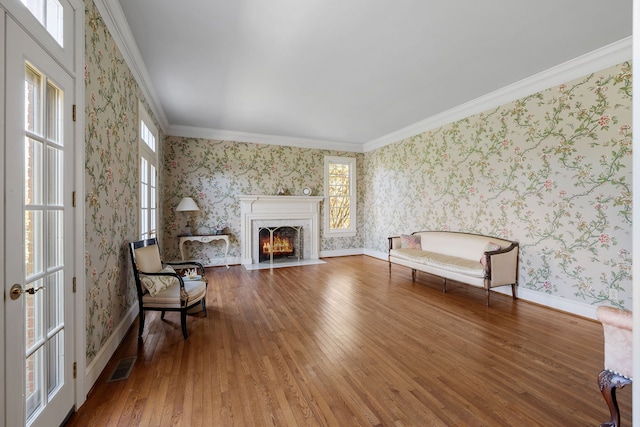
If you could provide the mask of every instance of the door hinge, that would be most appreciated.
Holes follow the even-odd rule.
[[[72,119],[74,123],[76,120],[76,105],[74,104],[72,108]]]
[[[74,190],[72,193],[72,206],[75,207],[76,207],[76,193]]]
[[[76,379],[77,377],[77,362],[74,362],[73,365],[73,378]]]
[[[76,277],[73,277],[72,282],[72,289],[73,293],[76,293]]]

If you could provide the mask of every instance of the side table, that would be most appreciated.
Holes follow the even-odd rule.
[[[199,235],[183,236],[179,236],[179,248],[182,261],[185,261],[184,246],[184,242],[195,241],[203,243],[209,243],[215,241],[221,240],[225,242],[225,265],[227,269],[229,269],[228,262],[228,252],[230,243],[229,240],[229,236],[224,234],[220,235]]]

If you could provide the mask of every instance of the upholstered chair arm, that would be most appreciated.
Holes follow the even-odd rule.
[[[517,284],[517,274],[518,252],[519,247],[516,243],[509,246],[509,247],[492,251],[488,251],[484,252],[487,260],[487,271],[486,271],[488,282],[490,288],[505,285]]]
[[[596,311],[596,315],[602,324],[604,333],[604,368],[627,378],[632,378],[633,369],[632,358],[632,331],[633,315],[631,311],[621,309],[607,306],[599,306]]]
[[[173,261],[169,262],[164,263],[172,266],[179,266],[184,267],[195,266],[198,270],[200,274],[204,277],[205,272],[203,264],[199,262],[193,261]]]

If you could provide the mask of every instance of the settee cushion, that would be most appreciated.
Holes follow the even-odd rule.
[[[485,268],[479,261],[475,261],[450,255],[443,254],[415,249],[408,249],[403,248],[399,249],[392,249],[389,255],[399,258],[408,260],[417,263],[438,268],[444,270],[479,278],[483,278],[485,274]]]
[[[401,234],[401,248],[410,249],[421,249],[421,239],[419,234],[411,235],[407,235],[403,234],[402,236]]]

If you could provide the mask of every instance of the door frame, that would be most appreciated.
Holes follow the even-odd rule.
[[[63,51],[48,42],[41,43],[44,49],[66,69],[74,80],[76,115],[74,131],[74,154],[75,158],[73,186],[76,193],[74,215],[74,276],[76,280],[76,290],[73,297],[73,352],[76,365],[74,384],[75,409],[79,408],[86,400],[86,311],[85,297],[86,293],[85,274],[85,212],[84,205],[85,183],[85,145],[84,141],[85,127],[85,87],[84,74],[85,52],[85,15],[83,0],[66,0],[73,10],[71,27],[73,30],[71,46]],[[6,16],[10,16],[22,26],[24,30],[36,40],[46,39],[46,31],[24,7],[19,0],[0,0],[0,58],[4,61],[6,56],[5,47]],[[5,230],[5,206],[4,202],[5,184],[5,149],[6,145],[5,114],[5,89],[6,79],[4,67],[0,67],[0,186],[3,195],[0,199],[0,242],[6,241]],[[5,351],[6,341],[5,300],[7,296],[7,287],[3,279],[2,283],[3,295],[3,302],[0,306],[0,385],[0,414],[7,414],[5,388]],[[0,270],[5,271],[5,246],[2,242],[0,246]],[[0,424],[5,424],[4,416],[0,420]]]

